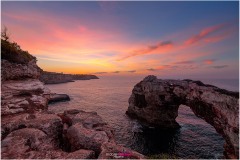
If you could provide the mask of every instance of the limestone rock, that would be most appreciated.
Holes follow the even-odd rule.
[[[47,110],[47,106],[50,92],[50,90],[45,87],[44,87],[43,83],[36,79],[28,79],[24,80],[12,80],[6,81],[1,85],[2,89],[1,98],[2,99],[1,104],[2,105],[1,110],[1,115],[6,115],[19,113],[24,112],[32,112],[36,111]]]
[[[142,81],[135,85],[132,91],[132,95],[129,99],[129,106],[126,113],[130,116],[139,119],[144,124],[150,126],[164,128],[177,128],[179,126],[175,120],[178,114],[178,107],[182,104],[189,106],[197,116],[202,118],[214,127],[219,134],[221,134],[226,141],[225,148],[225,154],[227,158],[230,157],[238,158],[239,142],[239,93],[225,90],[211,85],[207,85],[199,81],[185,80],[166,80],[158,79],[154,76],[148,76]]]
[[[61,119],[56,115],[52,114],[43,113],[29,114],[25,113],[23,114],[17,114],[9,116],[3,117],[1,121],[1,126],[2,138],[6,137],[8,134],[16,130],[23,128],[33,128],[38,129],[45,133],[51,140],[52,141],[49,141],[53,146],[58,147],[59,145],[59,141],[58,139],[62,132],[63,126]]]
[[[90,150],[78,150],[74,152],[68,153],[63,151],[59,149],[54,149],[56,148],[52,145],[51,140],[47,134],[46,134],[42,131],[38,129],[32,128],[22,128],[24,129],[19,129],[10,133],[3,141],[2,139],[1,148],[1,152],[2,158],[7,159],[61,159],[90,159],[95,158],[95,152]]]
[[[53,146],[51,146],[50,140],[46,134],[44,132],[37,129],[29,128],[23,128],[25,129],[21,129],[11,132],[1,143],[1,152],[2,158],[7,159],[13,159],[22,158],[24,153],[29,152],[27,151],[35,150],[39,151],[48,150],[53,148]]]
[[[59,115],[62,119],[62,121],[70,126],[67,131],[66,136],[69,141],[71,145],[71,150],[73,151],[81,149],[89,149],[94,151],[99,154],[101,150],[101,145],[105,142],[114,142],[113,133],[113,132],[108,125],[104,122],[100,116],[95,113],[97,112],[86,112],[79,110],[68,110],[70,111],[65,111],[63,115]]]
[[[102,143],[110,141],[105,131],[97,131],[83,127],[83,125],[78,123],[70,127],[67,132],[67,136],[71,145],[71,147],[72,151],[80,149],[90,149],[95,151],[99,153]]]
[[[144,156],[136,152],[124,147],[120,146],[115,142],[113,133],[112,129],[108,126],[96,112],[86,112],[79,110],[78,110],[72,109],[74,110],[70,110],[64,111],[64,113],[60,115],[59,115],[62,119],[63,123],[67,124],[70,126],[67,130],[66,136],[69,142],[71,147],[71,151],[75,151],[81,149],[93,150],[94,151],[96,156],[101,159],[113,158],[115,157],[108,156],[107,153],[113,152],[117,152],[128,151],[124,154],[126,154],[124,158],[134,158],[132,159],[144,158]]]
[[[22,79],[31,78],[36,79],[40,77],[40,74],[42,70],[38,67],[35,60],[33,60],[26,64],[22,64],[12,63],[6,60],[1,60],[1,76],[2,82],[8,80],[18,80]]]

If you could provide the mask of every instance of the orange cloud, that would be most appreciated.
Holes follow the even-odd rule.
[[[199,34],[192,36],[194,37],[191,37],[185,41],[185,44],[190,45],[195,43],[201,40],[214,33],[222,29],[227,25],[225,24],[221,24],[213,26],[203,29]]]
[[[209,60],[204,60],[204,63],[210,65],[211,63],[212,65],[215,60],[216,59],[207,59]]]

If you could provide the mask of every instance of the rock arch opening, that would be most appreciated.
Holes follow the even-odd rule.
[[[207,159],[211,158],[212,159],[220,159],[224,158],[223,155],[224,148],[223,150],[224,141],[223,137],[217,133],[213,126],[212,126],[206,122],[206,121],[201,118],[197,117],[193,112],[190,107],[184,105],[180,105],[178,111],[178,116],[176,119],[177,123],[179,123],[181,127],[179,131],[178,137],[178,141],[176,144],[175,149],[178,155],[182,158]],[[194,153],[194,157],[189,157],[190,153]]]
[[[225,140],[224,149],[224,154],[226,158],[238,158],[239,142],[239,94],[238,92],[227,91],[211,85],[207,85],[199,81],[185,80],[167,80],[157,79],[156,76],[148,76],[143,80],[133,87],[132,94],[129,99],[129,106],[126,113],[130,116],[136,118],[141,122],[152,127],[165,128],[172,128],[172,129],[180,127],[176,120],[178,113],[179,106],[182,104],[189,106],[195,115],[201,118],[214,127],[219,134],[222,135]],[[145,101],[139,101],[139,95],[145,96]]]

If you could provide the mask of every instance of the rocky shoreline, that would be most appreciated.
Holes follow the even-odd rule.
[[[27,64],[16,64],[4,60],[2,63],[2,72],[1,115],[1,155],[3,159],[50,159],[54,158],[59,159],[94,159],[98,158],[103,159],[126,158],[144,158],[144,156],[136,152],[122,146],[120,146],[115,142],[113,130],[108,126],[96,112],[86,112],[79,110],[67,110],[60,114],[56,114],[48,111],[48,103],[63,100],[69,100],[69,96],[65,95],[52,94],[50,90],[46,88],[42,82],[38,79],[41,71],[34,60]],[[18,69],[14,69],[16,65],[18,66]]]
[[[35,60],[30,61],[26,64],[11,63],[6,60],[2,60],[1,109],[1,154],[3,159],[48,159],[52,158],[61,159],[103,159],[126,158],[141,159],[146,157],[139,153],[132,150],[116,144],[114,137],[114,132],[102,119],[96,112],[85,112],[81,110],[66,110],[62,113],[58,114],[48,111],[48,104],[70,99],[69,95],[52,93],[39,79],[42,71],[36,64]],[[239,92],[232,92],[218,88],[214,86],[204,84],[200,81],[184,80],[164,80],[158,79],[154,76],[147,76],[144,80],[136,84],[129,99],[129,106],[126,113],[131,117],[137,118],[143,125],[158,128],[176,129],[180,127],[176,120],[179,105],[184,104],[190,107],[197,116],[202,118],[214,127],[219,134],[222,135],[226,142],[224,146],[225,151],[224,154],[226,158],[238,158],[239,138],[238,114]]]
[[[239,93],[225,90],[211,85],[207,85],[199,81],[185,80],[167,80],[159,79],[155,76],[148,76],[134,86],[131,97],[129,99],[129,106],[126,114],[133,118],[138,119],[143,125],[163,129],[175,129],[181,126],[176,122],[176,118],[178,115],[178,111],[179,105],[183,104],[188,106],[191,108],[195,115],[201,118],[214,127],[219,134],[222,135],[225,140],[224,149],[225,149],[224,154],[226,158],[238,159],[239,157]]]
[[[42,73],[41,71],[40,79],[39,77],[40,81],[41,81],[45,84],[57,84],[61,83],[74,82],[76,80],[84,80],[99,79],[98,77],[94,75],[80,74],[66,74],[53,72],[49,72],[43,71]]]

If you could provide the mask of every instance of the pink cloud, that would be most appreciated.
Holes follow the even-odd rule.
[[[190,45],[202,40],[208,36],[222,29],[227,25],[225,24],[217,24],[219,25],[212,26],[201,30],[201,32],[191,37],[185,41],[185,44]]]

